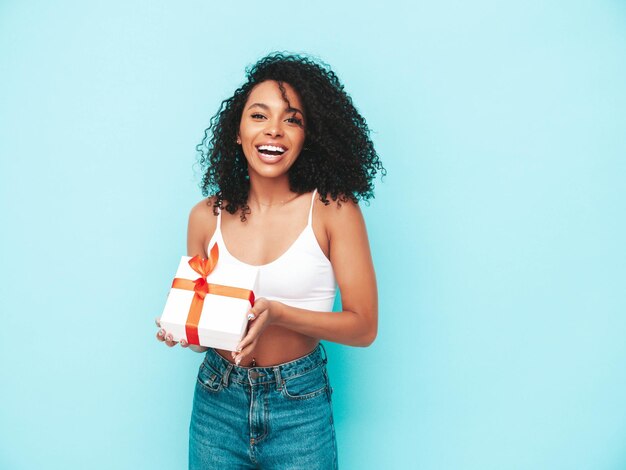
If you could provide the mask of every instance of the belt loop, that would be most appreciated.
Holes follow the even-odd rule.
[[[323,364],[327,364],[328,356],[325,348],[322,342],[320,342],[319,345],[320,346],[322,351],[323,351]]]
[[[281,391],[283,387],[282,380],[279,367],[274,367],[273,369],[275,377],[276,383],[276,387],[277,391]]]
[[[228,387],[228,384],[229,376],[233,368],[233,364],[229,363],[225,372],[222,379],[224,387]]]

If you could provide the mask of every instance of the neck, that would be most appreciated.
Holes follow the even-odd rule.
[[[270,179],[262,178],[255,178],[251,175],[250,180],[249,203],[252,202],[264,207],[283,205],[296,197],[297,193],[292,192],[289,187],[289,182],[287,177],[283,178],[274,178]]]

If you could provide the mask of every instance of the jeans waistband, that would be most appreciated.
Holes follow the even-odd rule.
[[[279,386],[284,379],[295,377],[305,374],[327,363],[326,352],[321,342],[313,351],[306,355],[288,362],[272,366],[260,367],[248,367],[238,366],[228,361],[218,354],[214,349],[210,348],[205,355],[204,363],[221,374],[223,383],[226,387],[231,382],[242,384],[263,384],[276,382]]]

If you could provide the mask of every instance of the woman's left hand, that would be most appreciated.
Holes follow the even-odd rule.
[[[273,302],[264,298],[260,298],[255,301],[254,306],[250,309],[248,314],[249,322],[249,327],[247,333],[238,345],[236,351],[232,351],[232,356],[236,364],[239,365],[241,361],[250,357],[256,346],[259,338],[264,329],[274,321],[272,310]]]

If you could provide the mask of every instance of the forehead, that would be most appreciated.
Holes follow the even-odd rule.
[[[303,109],[301,100],[299,95],[291,85],[285,82],[281,82],[285,91],[284,96],[280,89],[278,82],[272,80],[268,80],[258,84],[252,89],[246,102],[246,106],[255,103],[261,103],[279,109],[286,109],[289,105],[293,108]],[[289,104],[285,101],[285,97],[288,100]]]

